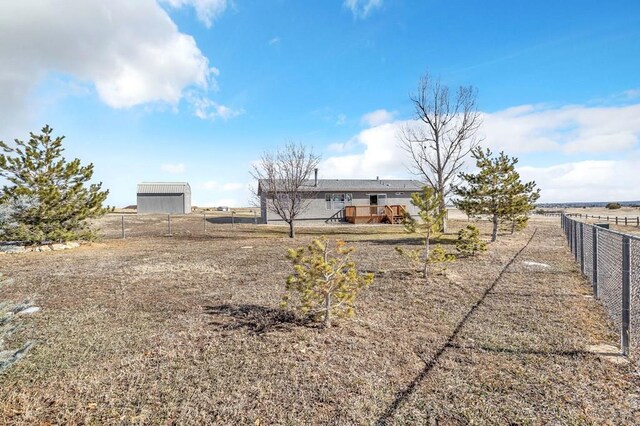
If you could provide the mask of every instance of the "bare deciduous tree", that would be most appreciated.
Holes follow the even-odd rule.
[[[321,158],[301,144],[289,143],[275,153],[265,152],[258,163],[254,165],[252,175],[258,182],[258,195],[261,203],[266,203],[266,208],[280,217],[289,225],[291,239],[295,237],[294,221],[308,208],[309,204],[316,194],[314,183],[311,178]]]
[[[476,133],[481,124],[481,119],[477,109],[477,90],[471,86],[460,87],[455,95],[450,94],[449,88],[426,73],[420,80],[417,91],[410,97],[415,109],[417,125],[406,125],[400,132],[401,146],[409,153],[412,161],[410,167],[415,174],[419,176],[429,185],[433,187],[440,198],[440,210],[444,212],[446,208],[445,201],[451,190],[451,185],[464,163],[464,159],[478,144]],[[441,231],[446,232],[446,215],[442,216]]]

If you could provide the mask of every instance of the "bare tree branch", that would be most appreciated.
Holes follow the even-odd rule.
[[[253,168],[252,177],[258,181],[258,191],[257,195],[265,197],[268,210],[278,215],[290,226],[290,237],[295,237],[294,224],[295,220],[305,211],[316,194],[311,177],[318,165],[320,157],[313,154],[312,150],[307,151],[306,147],[301,144],[289,143],[275,153],[265,152],[258,163]]]
[[[401,146],[411,157],[410,170],[433,188],[440,197],[440,210],[446,210],[445,200],[450,192],[454,180],[464,164],[464,160],[479,143],[476,134],[481,124],[481,118],[477,108],[477,90],[471,86],[460,87],[454,97],[450,93],[448,87],[426,73],[419,81],[417,91],[409,97],[413,104],[417,123],[406,125],[402,128],[399,135]],[[446,232],[446,218],[442,224],[442,231]]]

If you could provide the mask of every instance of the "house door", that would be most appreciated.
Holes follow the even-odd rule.
[[[372,207],[371,210],[372,214],[383,214],[384,212],[384,207],[386,204],[386,194],[371,194],[370,196],[369,194],[370,200],[370,204],[371,206],[375,206],[377,207]]]

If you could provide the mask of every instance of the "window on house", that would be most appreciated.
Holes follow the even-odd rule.
[[[325,195],[325,203],[326,209],[341,210],[347,205],[352,205],[352,201],[353,199],[352,194],[346,193],[335,193],[331,194],[327,193]]]
[[[344,208],[345,202],[345,194],[333,194],[333,208],[339,210]]]

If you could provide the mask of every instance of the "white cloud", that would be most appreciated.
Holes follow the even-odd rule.
[[[163,1],[171,6],[171,7],[178,8],[186,6],[191,6],[195,9],[198,19],[205,24],[208,29],[212,26],[214,20],[220,16],[227,8],[228,4],[227,0],[161,0]]]
[[[172,174],[181,174],[185,172],[186,171],[186,167],[183,163],[179,163],[177,164],[162,164],[161,166],[161,170],[167,173]]]
[[[400,123],[382,125],[362,131],[351,141],[341,145],[337,144],[332,144],[333,150],[343,150],[350,146],[360,147],[364,149],[363,153],[333,156],[326,158],[319,167],[323,178],[365,178],[374,179],[378,176],[387,178],[407,175],[406,168],[403,164],[406,155],[397,145],[397,135]]]
[[[390,112],[384,109],[379,109],[363,115],[361,119],[362,122],[370,127],[379,126],[379,125],[388,123],[393,121],[396,112]]]
[[[486,139],[482,144],[496,151],[504,150],[508,155],[521,158],[518,169],[525,180],[535,180],[542,191],[542,202],[621,200],[640,200],[640,187],[629,181],[629,177],[637,174],[640,157],[638,142],[640,135],[640,104],[626,106],[599,107],[571,106],[556,108],[528,105],[511,108],[493,113],[483,113],[484,124],[481,130]],[[412,121],[395,121],[366,129],[344,143],[333,143],[327,148],[337,154],[325,158],[320,165],[322,178],[398,178],[412,176],[406,167],[411,164],[404,150],[399,146],[398,133],[402,126],[416,124]],[[589,158],[607,153],[607,161]],[[534,161],[536,166],[527,165]]]
[[[629,183],[629,177],[637,174],[640,157],[633,160],[599,160],[581,161],[559,164],[546,167],[519,167],[518,171],[524,181],[535,180],[537,185],[541,190],[541,202],[600,201],[633,201],[640,200],[640,187]]]
[[[111,0],[107,2],[99,0],[61,0],[54,2],[34,0],[11,1],[0,4],[0,80],[0,128],[28,114],[30,97],[38,83],[52,73],[69,76],[79,82],[93,86],[100,99],[112,108],[126,108],[142,104],[159,102],[177,106],[186,88],[191,87],[198,91],[205,100],[207,91],[215,89],[217,71],[199,49],[193,37],[180,32],[175,24],[155,0]],[[216,2],[171,0],[171,4],[177,6],[189,3],[200,10],[223,10]],[[229,110],[216,104],[219,116],[230,116]]]
[[[347,116],[345,114],[341,113],[337,115],[336,121],[336,125],[343,125],[345,124],[347,120]]]
[[[281,40],[280,39],[279,37],[272,37],[268,42],[269,45],[274,45],[279,44]]]
[[[222,105],[208,98],[196,93],[192,94],[189,94],[187,98],[194,110],[194,113],[198,118],[210,120],[215,120],[219,118],[225,121],[229,119],[234,118],[244,113],[244,109],[233,109],[224,105]]]
[[[349,151],[355,147],[356,147],[358,142],[357,138],[354,138],[342,143],[338,142],[339,143],[332,143],[328,145],[327,150],[333,152],[344,152]]]
[[[623,106],[599,107],[588,107],[575,105],[559,108],[550,108],[542,106],[530,105],[521,106],[483,115],[484,124],[481,131],[485,138],[484,144],[493,148],[505,150],[513,155],[517,153],[562,151],[568,153],[622,152],[633,148],[637,143],[640,133],[640,104]]]
[[[371,11],[382,6],[383,0],[344,0],[343,5],[350,10],[355,18],[364,19],[368,17]]]

